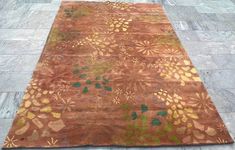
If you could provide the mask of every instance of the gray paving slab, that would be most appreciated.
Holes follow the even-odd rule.
[[[17,25],[16,28],[29,29],[50,29],[55,17],[56,13],[55,11],[28,11],[28,13],[21,16],[20,20]]]
[[[49,29],[0,29],[0,40],[39,40],[46,39],[47,36],[49,32]]]
[[[45,40],[0,40],[0,55],[27,55],[31,54],[33,55],[37,54],[40,55],[44,46],[45,42]]]
[[[195,31],[201,42],[202,41],[235,41],[235,31]]]
[[[0,72],[0,91],[3,92],[11,92],[24,91],[31,78],[32,74],[31,72]]]
[[[1,71],[14,72],[33,72],[40,56],[41,55],[0,55],[0,73]]]
[[[192,55],[191,59],[194,56],[201,54],[207,55],[220,54],[234,54],[235,52],[235,42],[213,42],[195,41],[183,41],[182,43],[185,48],[190,55],[191,57]]]
[[[234,93],[227,89],[223,89],[221,88],[215,89],[216,88],[212,89],[208,89],[209,95],[211,96],[212,100],[216,107],[219,113],[226,113],[235,112],[235,106],[234,108],[235,102],[235,93]]]
[[[234,76],[235,72],[235,69],[232,70],[230,69],[226,70],[199,70],[200,77],[201,77],[204,82],[205,86],[209,88],[215,88],[213,89],[220,88],[235,88],[235,80]]]
[[[0,119],[0,132],[1,130],[0,134],[1,132],[0,137],[0,145],[2,145],[3,145],[4,141],[9,129],[10,129],[13,119]],[[1,149],[1,146],[0,147]]]
[[[2,92],[2,94],[0,91],[0,118],[3,119],[13,119],[15,115],[15,114],[17,111],[23,96],[23,92],[4,92],[6,93]]]
[[[223,0],[222,4],[221,1],[217,0],[213,0],[215,1],[206,2],[206,1],[201,2],[199,6],[195,6],[196,10],[200,13],[235,13],[235,7],[234,3],[233,3],[229,0]]]

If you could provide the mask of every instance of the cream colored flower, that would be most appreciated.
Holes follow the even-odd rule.
[[[199,111],[203,110],[205,113],[209,113],[210,111],[214,111],[215,109],[215,108],[208,94],[204,92],[200,93],[196,93],[195,96],[196,97],[191,97],[190,99],[192,100],[188,103],[192,105],[192,107],[198,108],[196,109]]]
[[[153,43],[149,41],[143,40],[145,41],[142,41],[136,42],[136,47],[137,51],[145,55],[149,56],[159,53],[159,51],[154,43]]]
[[[16,142],[19,140],[14,138],[16,137],[12,136],[11,138],[7,136],[4,142],[3,146],[7,147],[8,148],[17,147]]]

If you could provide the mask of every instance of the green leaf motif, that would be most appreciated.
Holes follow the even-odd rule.
[[[154,139],[155,143],[160,144],[161,142],[159,138],[157,137],[155,138]]]
[[[160,116],[166,116],[167,114],[167,112],[165,111],[160,111],[156,114]]]
[[[155,118],[152,120],[152,125],[155,126],[159,126],[161,123],[159,119]]]
[[[101,88],[101,85],[98,83],[96,83],[95,86],[97,89]]]
[[[76,82],[75,84],[74,82],[72,86],[75,87],[80,87],[81,85],[81,83],[80,82]]]
[[[86,78],[88,76],[86,74],[82,74],[78,77],[82,78]]]
[[[80,72],[80,70],[78,69],[74,69],[73,72],[73,74],[79,74]]]
[[[148,106],[144,104],[142,104],[141,107],[142,114],[143,113],[145,112],[148,111]]]
[[[141,118],[141,119],[144,124],[147,123],[147,116],[142,115]]]
[[[138,117],[136,112],[132,112],[131,116],[132,118],[132,120],[138,119],[136,118]]]
[[[86,84],[91,84],[92,83],[91,80],[86,80]]]
[[[129,104],[122,104],[121,107],[123,110],[130,110],[130,108]]]
[[[172,124],[168,124],[164,127],[164,131],[169,132],[171,132],[173,128],[173,125]]]
[[[110,81],[104,77],[103,78],[104,84],[108,83]]]
[[[86,70],[90,68],[87,66],[85,66],[80,69],[85,70]]]
[[[181,143],[179,139],[174,135],[173,134],[170,138],[170,140],[176,143],[176,144],[180,144]]]
[[[97,75],[96,80],[100,80],[101,78],[102,77],[98,76]]]
[[[112,88],[108,86],[106,86],[103,88],[107,91],[112,91]]]
[[[84,93],[84,94],[88,92],[88,87],[84,87],[82,92]]]

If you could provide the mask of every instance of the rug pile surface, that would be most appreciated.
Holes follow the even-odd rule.
[[[80,2],[63,2],[57,15],[42,54],[35,70],[31,81],[28,86],[17,114],[4,144],[4,148],[21,147],[69,147],[89,145],[98,146],[162,146],[233,143],[233,141],[210,98],[196,70],[176,35],[161,6],[156,4],[143,4]]]

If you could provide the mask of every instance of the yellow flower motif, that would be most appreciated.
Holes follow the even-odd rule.
[[[114,18],[110,20],[107,22],[107,23],[109,27],[109,31],[116,32],[123,32],[127,31],[128,27],[129,29],[129,24],[132,20],[133,19],[118,18]]]
[[[114,93],[118,95],[122,94],[123,93],[122,89],[118,88],[114,90]]]
[[[186,102],[182,101],[182,97],[174,93],[173,95],[168,94],[168,92],[163,90],[164,89],[159,89],[161,90],[153,94],[159,99],[163,101],[164,101],[168,108],[168,110],[167,111],[170,117],[168,117],[172,120],[173,120],[174,125],[178,125],[184,123],[182,124],[187,124],[187,127],[192,127],[192,124],[189,122],[187,121],[191,119],[191,120],[198,119],[198,117],[196,113],[195,114],[192,108],[185,107]]]
[[[191,97],[191,101],[188,103],[192,105],[192,107],[194,107],[198,109],[198,111],[204,110],[203,111],[208,114],[210,111],[214,111],[215,109],[215,108],[208,94],[204,92],[200,93],[196,93],[195,96],[196,97]]]
[[[11,137],[11,138],[7,136],[4,142],[3,146],[8,148],[17,147],[16,143],[18,140],[17,138],[16,140],[14,136]]]
[[[166,91],[161,89],[153,94],[159,99],[165,102],[166,105],[168,109],[167,110],[169,116],[168,119],[174,123],[176,129],[176,133],[185,136],[182,138],[182,142],[185,143],[194,142],[198,142],[199,140],[203,140],[208,136],[214,136],[218,133],[217,132],[213,127],[207,126],[198,122],[199,117],[193,110],[193,109],[187,106],[182,97],[176,94],[175,93],[171,95]]]
[[[228,141],[219,137],[218,137],[216,141],[218,142],[216,143],[223,144],[228,143]]]
[[[201,82],[201,80],[197,73],[196,69],[194,68],[189,60],[184,60],[181,62],[175,62],[171,57],[170,60],[162,60],[159,65],[159,70],[160,76],[165,78],[166,79],[171,80],[175,80],[180,81],[181,85],[181,86],[185,86],[186,81],[187,82],[194,81]]]
[[[126,91],[124,95],[127,100],[134,100],[134,93],[131,91]]]
[[[72,108],[75,107],[75,102],[71,100],[71,98],[64,99],[61,95],[61,93],[56,93],[58,94],[54,95],[54,99],[58,101],[62,101],[58,104],[59,108],[61,108],[63,112],[70,111],[68,112],[72,111]]]
[[[58,141],[59,140],[57,140],[52,137],[47,141],[47,142],[49,146],[56,146],[56,145]]]
[[[93,57],[98,55],[99,56],[110,56],[112,52],[114,52],[115,49],[118,45],[114,39],[114,37],[110,35],[111,36],[102,35],[97,32],[95,32],[95,33],[89,36],[82,40],[77,42],[77,45],[81,45],[81,46],[85,45],[89,45],[90,47],[94,49],[93,53],[91,54]]]
[[[120,104],[120,99],[118,97],[114,97],[112,101],[113,101],[114,104]]]
[[[136,42],[136,47],[137,51],[145,55],[149,56],[159,53],[159,51],[155,44],[149,41],[143,40],[145,41],[142,41]]]
[[[123,2],[110,2],[108,1],[105,3],[113,9],[122,10],[131,11],[134,7],[127,3]]]
[[[22,104],[21,104],[19,109],[17,112],[17,119],[16,123],[18,128],[15,130],[15,134],[18,135],[22,135],[29,130],[30,126],[33,125],[40,129],[44,127],[45,125],[43,120],[46,120],[51,116],[56,119],[60,119],[61,115],[62,114],[53,110],[50,104],[50,100],[47,97],[55,93],[53,91],[43,90],[40,86],[38,80],[32,80],[24,95]]]

